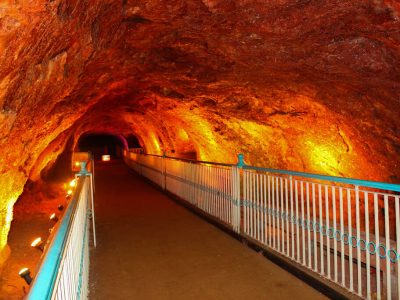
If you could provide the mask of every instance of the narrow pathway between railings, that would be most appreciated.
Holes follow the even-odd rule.
[[[96,192],[95,201],[97,232],[97,248],[90,251],[90,299],[209,299],[324,299],[324,296],[303,282],[215,227],[174,202],[120,162],[111,162],[107,164],[96,164]]]

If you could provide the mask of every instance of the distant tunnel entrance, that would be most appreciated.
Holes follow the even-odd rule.
[[[87,152],[91,152],[96,160],[101,159],[101,156],[107,154],[114,158],[121,158],[123,149],[127,147],[126,140],[121,136],[117,136],[109,134],[93,134],[92,133],[88,134],[82,135],[79,139],[77,144],[79,151]]]

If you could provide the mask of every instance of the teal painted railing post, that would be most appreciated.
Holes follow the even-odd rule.
[[[87,162],[85,161],[81,161],[80,164],[81,169],[80,170],[78,174],[76,175],[89,175],[89,173],[86,168]]]
[[[244,155],[243,154],[239,154],[237,155],[238,159],[237,166],[239,168],[243,168],[245,165],[244,159]]]
[[[235,169],[233,182],[234,188],[234,198],[235,210],[233,215],[235,216],[233,222],[234,222],[233,226],[235,231],[239,233],[241,232],[241,206],[242,192],[243,172],[243,168],[245,165],[244,159],[244,155],[243,154],[239,154],[237,155],[238,161]]]

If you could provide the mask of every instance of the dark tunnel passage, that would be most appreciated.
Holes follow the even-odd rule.
[[[95,160],[101,160],[102,155],[109,155],[113,158],[120,159],[122,156],[122,151],[126,147],[124,143],[123,137],[109,134],[100,134],[90,133],[81,136],[78,141],[77,147],[78,151],[85,152],[91,152]]]

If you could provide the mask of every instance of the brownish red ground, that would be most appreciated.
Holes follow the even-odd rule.
[[[97,237],[97,248],[91,249],[90,276],[90,299],[152,299],[156,300],[219,299],[326,299],[323,295],[255,252],[180,206],[120,163],[101,164],[97,169],[95,205]]]

